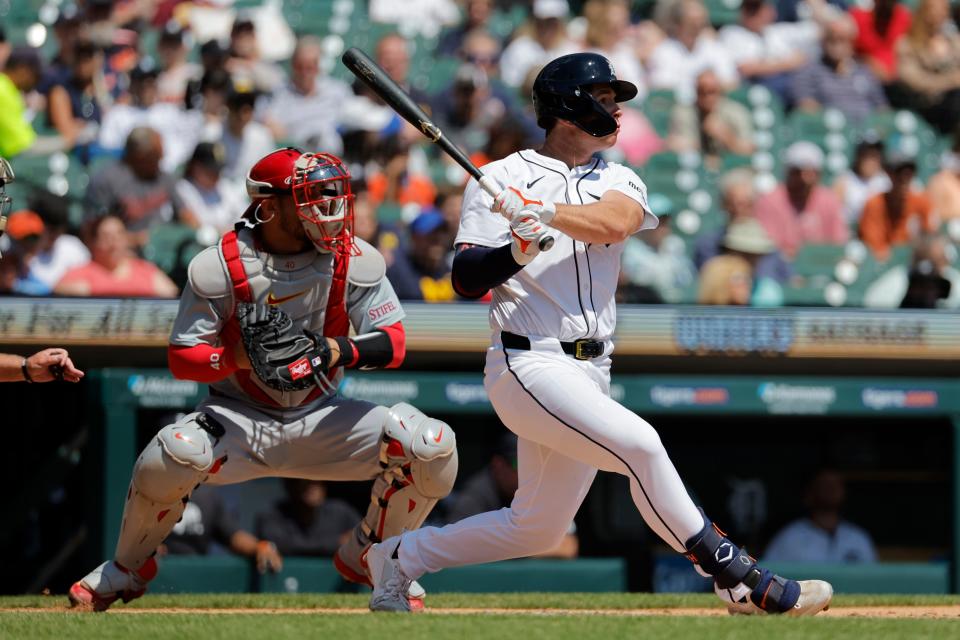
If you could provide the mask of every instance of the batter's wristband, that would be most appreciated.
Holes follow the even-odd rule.
[[[348,367],[356,362],[358,354],[353,342],[347,337],[343,336],[335,337],[334,339],[338,346],[340,351],[339,361],[336,366]]]
[[[33,383],[34,382],[31,377],[29,373],[27,363],[27,359],[23,357],[21,366],[21,370],[25,381],[29,383]]]

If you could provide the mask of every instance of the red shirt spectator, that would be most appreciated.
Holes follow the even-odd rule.
[[[892,0],[877,0],[875,9],[850,8],[849,13],[858,26],[858,36],[854,44],[856,52],[874,72],[883,83],[889,83],[897,77],[897,57],[895,49],[896,43],[910,29],[912,18],[910,10]],[[887,21],[885,30],[881,33],[878,23],[882,24],[885,17]]]
[[[56,294],[65,295],[99,297],[155,297],[172,298],[177,296],[178,288],[156,265],[136,257],[131,250],[129,236],[120,217],[104,216],[90,221],[84,235],[92,256],[91,261],[85,265],[69,270],[57,284],[54,290]]]
[[[849,230],[844,220],[841,202],[831,190],[820,184],[820,174],[823,162],[823,153],[814,143],[802,141],[793,144],[786,150],[785,161],[787,173],[785,182],[758,200],[756,207],[756,215],[778,247],[791,260],[802,245],[809,243],[832,244],[844,244],[849,238]]]

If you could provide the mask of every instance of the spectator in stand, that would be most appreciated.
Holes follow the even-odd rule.
[[[618,78],[631,82],[637,86],[638,93],[634,100],[636,104],[641,104],[648,92],[648,81],[638,58],[638,53],[630,36],[631,21],[630,16],[630,3],[626,0],[587,0],[582,10],[587,21],[584,45],[585,50],[601,54],[611,62],[616,71]]]
[[[503,51],[500,60],[500,76],[505,84],[514,88],[521,88],[529,74],[538,72],[543,64],[560,56],[574,53],[579,50],[575,43],[567,36],[566,23],[569,12],[568,0],[534,0],[532,10],[530,23],[520,29],[518,34]]]
[[[163,141],[157,132],[147,127],[137,127],[130,132],[125,144],[122,160],[105,166],[91,178],[84,200],[84,208],[86,217],[97,217],[107,214],[118,215],[131,233],[131,239],[135,247],[141,247],[147,243],[150,228],[157,224],[182,218],[189,219],[191,214],[182,212],[184,208],[175,192],[175,179],[161,169],[160,162],[163,155]]]
[[[751,292],[753,287],[752,270],[749,262],[740,256],[723,254],[710,259],[703,267],[700,273],[700,282],[697,303],[703,305],[727,305],[744,306],[750,304]]]
[[[409,226],[410,238],[409,250],[405,254],[397,253],[392,265],[387,269],[387,276],[400,300],[417,300],[427,302],[450,302],[456,299],[451,279],[451,262],[448,258],[451,247],[448,241],[450,232],[443,214],[431,209],[420,214]]]
[[[226,162],[226,153],[221,143],[201,142],[196,148],[184,171],[184,177],[176,183],[176,192],[186,211],[190,211],[191,217],[182,221],[195,228],[208,227],[214,229],[219,236],[233,228],[249,203],[232,183],[222,179],[221,174]]]
[[[897,50],[898,42],[910,29],[912,17],[909,9],[895,0],[873,0],[871,8],[851,7],[849,13],[857,25],[858,32],[854,45],[857,54],[885,86],[895,81],[898,77],[897,66]]]
[[[857,62],[853,55],[853,44],[856,34],[856,25],[849,17],[844,16],[835,20],[826,26],[822,41],[822,57],[812,61],[797,72],[793,78],[793,92],[797,107],[806,111],[816,111],[826,108],[832,108],[840,111],[854,124],[862,123],[870,114],[887,108],[887,101],[880,84],[869,68]]]
[[[932,125],[942,133],[949,134],[954,132],[960,119],[960,37],[950,22],[948,0],[920,0],[909,31],[905,37],[899,40],[897,47],[900,83],[898,89],[902,92],[906,107],[918,112]]]
[[[776,0],[776,8],[779,21],[787,23],[794,23],[801,22],[807,18],[809,14],[818,12],[827,7],[833,10],[834,16],[841,11],[846,11],[853,2],[846,0]]]
[[[92,41],[79,39],[74,42],[69,58],[70,62],[68,68],[63,71],[59,78],[52,80],[48,90],[47,115],[49,122],[58,132],[63,139],[66,149],[91,142],[96,139],[103,114],[102,103],[103,97],[99,88],[97,76],[102,72],[103,62],[102,53]]]
[[[217,543],[237,555],[252,559],[259,573],[276,572],[282,570],[282,557],[276,546],[270,540],[261,540],[239,526],[225,504],[218,488],[210,485],[201,485],[192,492],[186,505],[181,518],[158,550],[158,555],[168,554],[177,555],[209,555]]]
[[[175,284],[155,265],[135,256],[123,220],[113,215],[105,215],[87,221],[84,225],[83,238],[91,254],[91,261],[85,265],[69,270],[57,284],[53,292],[59,295],[90,297],[142,297],[175,298],[179,293]]]
[[[724,91],[735,88],[739,81],[735,62],[724,46],[717,40],[708,22],[708,14],[701,0],[671,0],[664,7],[664,28],[668,37],[654,49],[648,61],[649,84],[652,89],[672,89],[681,101],[692,101],[695,91],[696,78],[704,69],[713,69]]]
[[[42,76],[43,68],[41,58],[35,49],[28,47],[18,47],[12,50],[0,75],[0,157],[11,158],[30,147],[36,139],[36,134],[29,121],[24,97],[37,86]]]
[[[934,234],[928,234],[920,238],[912,258],[912,263],[907,280],[907,287],[899,308],[919,308],[928,309],[941,308],[956,309],[960,300],[958,289],[960,285],[960,273],[950,265],[947,253],[945,239]]]
[[[189,110],[202,108],[203,93],[204,83],[208,82],[208,78],[215,75],[230,78],[229,73],[226,69],[226,65],[228,58],[228,50],[216,40],[209,40],[200,47],[200,55],[201,67],[198,71],[196,76],[188,81],[185,91],[185,107]]]
[[[69,269],[86,264],[90,259],[89,251],[80,239],[66,232],[69,225],[69,201],[65,198],[43,190],[31,197],[28,203],[29,208],[37,213],[42,221],[44,230],[36,253],[26,264],[35,279],[42,282],[50,291]]]
[[[338,79],[324,76],[320,69],[322,42],[312,35],[299,38],[291,59],[291,74],[289,82],[278,89],[270,99],[266,109],[265,122],[277,140],[285,140],[304,148],[321,149],[339,156],[342,151],[342,141],[337,131],[340,111],[351,96],[350,87]]]
[[[466,35],[475,30],[487,30],[494,6],[494,0],[465,0],[464,19],[462,23],[445,31],[441,36],[434,52],[437,56],[458,56]]]
[[[469,154],[483,150],[490,141],[490,132],[494,125],[507,115],[509,111],[507,102],[499,96],[491,84],[489,76],[480,67],[466,62],[457,70],[451,86],[434,99],[433,114],[437,124],[446,135]]]
[[[200,139],[206,141],[220,139],[223,135],[228,112],[227,101],[233,90],[233,84],[229,73],[221,69],[211,71],[205,74],[198,85],[198,94],[194,101],[195,109],[200,115]]]
[[[939,224],[928,198],[924,193],[913,190],[912,186],[916,173],[916,161],[913,155],[891,145],[887,150],[884,164],[891,183],[890,189],[885,193],[878,194],[867,200],[859,225],[861,239],[880,262],[888,260],[892,246],[911,242],[924,233],[936,233]]]
[[[709,68],[699,74],[696,80],[696,99],[693,105],[675,104],[670,119],[670,129],[667,145],[670,150],[680,153],[687,152],[701,152],[707,165],[719,166],[720,156],[727,154],[749,155],[754,151],[752,119],[750,112],[745,106],[724,96],[721,85],[715,73]]]
[[[832,563],[844,564],[855,563],[876,562],[877,556],[871,537],[865,530],[843,519],[841,514],[846,498],[846,490],[843,476],[834,469],[819,469],[808,483],[803,498],[808,516],[792,522],[779,531],[770,542],[763,557],[765,562]]]
[[[162,30],[157,45],[157,53],[160,63],[161,70],[158,77],[157,87],[159,101],[173,103],[179,106],[185,104],[186,93],[189,82],[199,78],[202,72],[201,67],[195,63],[189,62],[188,58],[193,40],[178,27],[169,27]]]
[[[261,58],[257,37],[256,26],[251,16],[241,13],[234,22],[230,34],[229,57],[226,63],[226,67],[238,85],[251,87],[261,93],[271,93],[282,85],[284,74],[280,67]]]
[[[951,263],[957,251],[942,235],[924,234],[916,240],[910,264],[895,264],[874,280],[864,293],[864,306],[870,308],[937,308],[960,309],[960,273]]]
[[[387,267],[393,264],[396,253],[405,250],[401,245],[401,231],[395,224],[379,221],[376,208],[364,183],[357,181],[352,186],[354,197],[354,235],[376,247],[384,258]]]
[[[57,51],[47,64],[43,77],[37,88],[40,93],[46,95],[53,83],[62,81],[64,77],[69,74],[74,62],[73,58],[76,40],[83,39],[83,15],[75,4],[70,3],[61,5],[57,10],[57,15],[52,29],[57,46]]]
[[[843,205],[845,218],[849,225],[858,225],[866,201],[875,195],[886,192],[890,187],[890,180],[883,166],[883,143],[875,134],[866,136],[856,146],[850,168],[836,179],[833,186]]]
[[[736,246],[731,247],[727,241],[728,231],[732,225],[747,220],[755,220],[756,193],[754,186],[754,173],[748,169],[735,169],[728,172],[721,178],[719,186],[722,206],[728,217],[727,222],[722,228],[701,234],[695,243],[693,258],[697,269],[701,269],[708,260],[722,253],[742,249],[741,235],[731,236],[736,241]],[[753,269],[757,280],[771,280],[781,284],[787,282],[792,274],[792,269],[775,246],[772,250],[758,252],[752,248],[752,253],[759,256]],[[762,234],[756,233],[757,240],[762,236],[770,240],[764,229]],[[749,250],[740,253],[751,253]]]
[[[120,150],[133,129],[139,127],[151,127],[163,137],[163,157],[161,163],[164,171],[173,172],[188,159],[200,136],[202,123],[198,114],[185,111],[181,106],[158,101],[158,68],[149,61],[143,61],[130,72],[130,104],[115,104],[104,116],[100,130],[99,143],[106,150]]]
[[[842,205],[833,192],[820,182],[824,159],[824,154],[816,144],[806,141],[798,141],[787,148],[784,157],[786,172],[785,182],[757,200],[756,216],[782,253],[790,260],[794,257],[801,246],[808,243],[845,244],[849,238],[849,230],[843,217]]]
[[[955,135],[950,151],[943,154],[941,158],[941,170],[931,178],[928,184],[928,193],[934,213],[943,221],[960,218],[960,135]]]
[[[410,44],[408,40],[397,33],[390,33],[385,35],[378,41],[375,51],[376,60],[381,67],[398,85],[405,89],[414,101],[418,104],[425,105],[429,103],[429,96],[420,90],[412,86],[409,81],[410,55]],[[384,104],[378,96],[375,100],[380,104]]]
[[[669,198],[655,192],[649,194],[648,200],[651,210],[655,211],[661,222],[655,229],[631,236],[627,239],[621,259],[621,279],[619,285],[627,287],[626,296],[637,296],[629,302],[680,303],[684,292],[696,282],[696,269],[687,254],[684,240],[672,233],[671,224],[673,206]]]
[[[310,556],[331,557],[351,532],[361,516],[353,507],[341,500],[328,498],[326,485],[323,481],[289,478],[284,478],[283,483],[287,499],[278,502],[269,510],[256,514],[254,529],[260,539],[272,542],[284,556]]]
[[[32,296],[45,296],[50,294],[52,287],[37,278],[29,267],[29,263],[39,251],[40,245],[45,232],[44,225],[38,214],[29,210],[21,210],[13,213],[8,218],[5,232],[11,244],[0,259],[0,292]]]
[[[430,207],[436,198],[436,189],[427,172],[429,167],[423,166],[422,171],[412,159],[416,148],[412,147],[410,139],[403,135],[395,135],[383,139],[374,149],[367,159],[373,166],[367,175],[367,184],[372,203],[376,206],[383,204],[404,205],[415,204],[422,208]],[[422,135],[416,132],[416,137]]]
[[[804,50],[792,42],[784,30],[794,28],[786,23],[776,24],[777,12],[771,0],[745,0],[740,4],[739,23],[724,26],[719,33],[720,42],[733,58],[741,78],[766,87],[778,95],[785,104],[793,103],[790,88],[792,73],[802,67],[807,59]]]
[[[264,125],[254,120],[255,107],[259,94],[253,91],[244,91],[234,88],[227,100],[227,117],[220,141],[226,152],[226,163],[223,174],[225,178],[235,183],[240,193],[245,194],[244,182],[250,168],[261,158],[268,154],[276,148],[276,143],[269,129]]]
[[[781,283],[783,279],[783,272],[788,270],[788,265],[780,264],[781,272],[768,274],[759,272],[761,264],[768,270],[770,257],[778,255],[776,246],[763,227],[755,218],[749,217],[732,222],[726,227],[721,244],[722,256],[735,256],[743,259],[750,265],[751,275],[750,305],[757,307],[781,307],[785,299]],[[703,266],[706,270],[709,261]]]
[[[400,3],[396,0],[369,0],[369,17],[372,22],[398,25],[403,33],[431,38],[437,37],[445,27],[457,24],[460,19],[460,13],[455,0],[404,0]]]
[[[511,433],[505,433],[499,438],[487,465],[465,481],[460,489],[456,491],[443,503],[446,522],[453,523],[476,514],[501,509],[508,509],[519,484],[517,468],[517,437]],[[556,547],[537,556],[568,559],[577,558],[579,551],[579,542],[577,537],[575,524],[571,522],[570,528]]]

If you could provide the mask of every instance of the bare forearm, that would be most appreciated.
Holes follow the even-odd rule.
[[[255,556],[257,549],[258,539],[247,531],[241,530],[236,532],[231,536],[230,543],[231,550],[238,555],[249,557]]]
[[[642,221],[642,212],[639,218],[635,215],[630,215],[621,208],[610,203],[600,201],[590,204],[580,205],[556,204],[557,213],[549,225],[577,240],[589,243],[615,243],[623,241],[638,229]]]
[[[9,354],[0,354],[0,382],[24,381],[22,370],[23,357]]]

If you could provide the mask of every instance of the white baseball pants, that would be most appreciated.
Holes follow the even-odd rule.
[[[488,350],[484,386],[501,421],[518,436],[519,487],[509,508],[476,515],[443,527],[427,527],[403,534],[398,556],[403,570],[411,579],[446,568],[528,556],[554,548],[566,532],[587,493],[598,469],[628,476],[633,499],[648,525],[677,552],[684,552],[684,543],[704,528],[703,518],[687,493],[653,426],[609,397],[609,356],[581,362],[562,352],[555,340],[535,339],[533,351],[506,349],[496,343]]]

